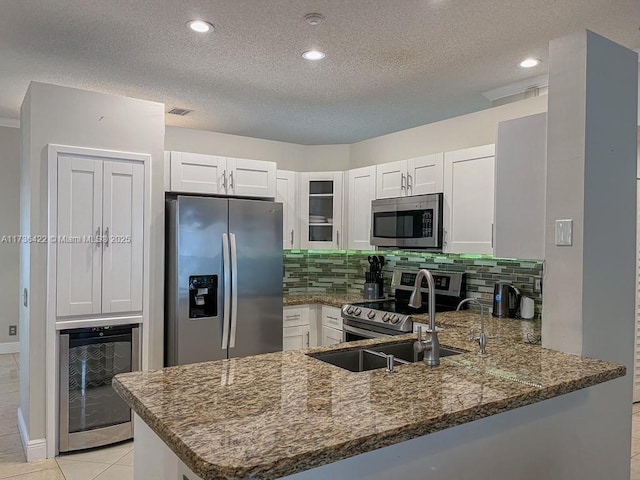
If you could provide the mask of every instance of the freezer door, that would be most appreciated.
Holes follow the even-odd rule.
[[[167,280],[168,291],[167,332],[167,365],[177,365],[222,359],[227,358],[227,346],[223,338],[223,326],[225,315],[225,273],[230,274],[224,270],[223,239],[228,233],[228,201],[224,199],[200,197],[178,196],[173,207],[175,217],[174,232],[171,232],[172,222],[168,219],[169,234],[167,244],[168,275]],[[171,274],[171,260],[176,258],[175,273]],[[175,233],[173,247],[169,237]],[[171,309],[171,296],[175,299]]]
[[[229,357],[239,357],[278,351],[282,351],[283,317],[282,288],[283,284],[282,217],[282,204],[273,202],[235,199],[229,199],[229,232],[231,251],[232,277],[232,298],[231,325],[229,345]]]

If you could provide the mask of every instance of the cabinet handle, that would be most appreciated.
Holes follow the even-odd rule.
[[[413,192],[412,177],[408,172],[407,175],[407,189],[411,189],[412,193]],[[411,180],[411,184],[410,182]]]
[[[310,332],[306,332],[306,344],[308,348],[310,345]]]
[[[94,243],[97,245],[95,246],[99,246],[103,243],[103,239],[101,237],[101,227],[98,227],[96,231],[96,235]]]
[[[338,318],[334,317],[327,315],[326,317],[329,319],[337,321],[337,319]]]
[[[105,243],[105,247],[109,247],[109,228],[108,226],[105,230],[104,241]]]
[[[223,173],[223,187],[226,193],[227,186],[226,175],[226,170],[224,170]]]
[[[401,173],[401,190],[404,190],[405,188],[405,177],[404,173]]]
[[[491,231],[491,246],[493,249],[494,245],[494,225],[492,222]]]
[[[294,231],[292,228],[291,233],[291,247],[293,247],[294,243]]]
[[[337,246],[339,249],[340,245],[340,233],[338,230],[336,233],[336,240]]]
[[[232,189],[234,188],[233,181],[233,171],[231,171],[230,174],[230,188]]]
[[[286,317],[287,319],[300,318],[300,314],[295,314],[291,315],[286,315]]]

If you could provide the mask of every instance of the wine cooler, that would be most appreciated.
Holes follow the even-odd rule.
[[[115,326],[93,327],[62,331],[60,335],[59,438],[59,451],[64,452],[101,446],[133,438],[133,426],[131,410],[112,388],[112,379],[117,374],[139,370],[139,330],[137,325]]]

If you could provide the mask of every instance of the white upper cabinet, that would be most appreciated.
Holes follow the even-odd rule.
[[[177,192],[211,194],[226,194],[226,158],[218,156],[171,151],[171,190]]]
[[[143,261],[144,165],[122,162],[105,161],[103,175],[103,217],[104,233],[106,237],[103,247],[102,290],[102,313],[108,313],[142,311]]]
[[[97,242],[102,234],[102,220],[103,204],[102,200],[103,178],[102,162],[80,157],[60,156],[58,160],[58,190],[57,233],[60,238],[96,238],[96,244],[89,241],[57,241],[56,302],[56,311],[58,316],[86,315],[101,313],[102,269],[102,244]]]
[[[399,161],[378,165],[376,168],[376,198],[378,199],[398,197],[406,195],[406,189],[407,161]]]
[[[376,199],[386,198],[418,195],[443,192],[443,153],[437,153],[420,157],[378,165],[376,169]]]
[[[227,190],[226,195],[254,197],[274,198],[276,195],[276,162],[270,162],[227,157],[226,167],[228,174]]]
[[[410,195],[420,195],[432,193],[439,193],[443,191],[444,153],[437,153],[436,154],[428,155],[411,159],[407,161],[407,189]]]
[[[171,191],[177,192],[239,196],[272,198],[276,197],[276,162],[270,162],[219,156],[172,151],[170,155],[170,183]]]
[[[298,179],[297,173],[292,171],[277,170],[277,180],[276,201],[283,204],[283,249],[298,249],[300,244],[299,219],[299,205],[297,193]]]
[[[343,172],[321,172],[311,173],[305,172],[299,174],[300,222],[301,238],[300,247],[306,249],[338,249],[345,248],[342,232],[342,205],[343,183]]]
[[[474,253],[493,254],[494,185],[495,167],[495,145],[488,145],[445,153],[444,158],[444,251],[450,253]]]
[[[347,172],[348,177],[346,186],[348,199],[347,206],[348,243],[347,248],[354,250],[371,250],[370,240],[371,220],[371,202],[376,198],[375,194],[376,190],[376,166],[371,166],[351,170]]]
[[[499,123],[497,130],[495,188],[495,222],[494,255],[498,257],[540,259],[544,259],[546,188],[546,112]]]
[[[144,165],[140,163],[112,160],[103,160],[63,155],[58,157],[57,235],[61,239],[56,246],[56,315],[61,317],[142,311],[144,239]]]

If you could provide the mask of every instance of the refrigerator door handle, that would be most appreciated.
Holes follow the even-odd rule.
[[[228,348],[230,307],[231,293],[231,286],[230,282],[231,270],[229,260],[229,242],[227,234],[223,232],[223,267],[224,289],[223,319],[222,350],[226,350]]]
[[[232,292],[231,328],[229,344],[229,348],[234,348],[235,344],[237,324],[237,313],[238,291],[238,271],[237,258],[236,237],[234,233],[230,233],[231,255],[232,283],[231,294]]]

